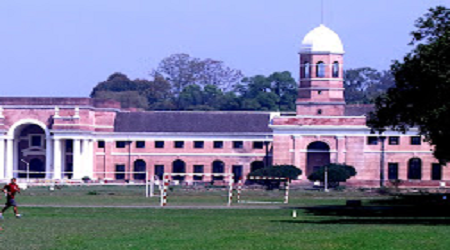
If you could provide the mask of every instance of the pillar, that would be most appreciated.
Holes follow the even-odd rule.
[[[46,171],[45,178],[47,179],[51,179],[54,174],[54,172],[52,170],[52,163],[53,159],[52,154],[52,141],[50,137],[48,135],[46,138],[46,142],[45,167],[45,173]]]
[[[59,139],[55,139],[54,142],[54,148],[53,161],[54,159],[53,166],[53,179],[60,180],[62,176],[61,177],[62,165],[62,159],[61,140]]]
[[[82,169],[81,148],[81,143],[79,139],[74,139],[73,142],[73,179],[80,179],[83,177],[82,174]]]
[[[14,147],[13,139],[7,139],[6,150],[6,169],[5,178],[9,179],[13,177],[13,145]]]
[[[18,177],[19,161],[20,161],[19,156],[20,155],[19,148],[19,141],[18,139],[14,139],[12,144],[13,146],[12,152],[13,151],[12,157],[13,161],[12,166],[13,164],[12,172],[12,176],[17,178]]]
[[[4,179],[5,175],[5,141],[4,139],[0,139],[0,179]]]

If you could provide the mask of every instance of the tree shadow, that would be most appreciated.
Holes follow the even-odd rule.
[[[292,220],[282,220],[277,222],[307,224],[392,224],[415,225],[450,225],[450,202],[444,194],[406,194],[391,197],[390,199],[365,201],[363,206],[360,202],[348,201],[346,206],[322,206],[294,208],[289,209],[297,209],[303,212],[306,217]]]

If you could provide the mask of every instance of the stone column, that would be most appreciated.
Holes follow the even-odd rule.
[[[52,163],[53,159],[52,154],[52,142],[51,138],[47,136],[46,141],[45,167],[45,178],[48,179],[52,178],[53,175],[54,177],[54,173],[52,170]]]
[[[53,161],[54,159],[53,166],[53,179],[60,180],[61,178],[62,160],[61,139],[55,139],[54,142],[54,150]]]
[[[94,151],[93,146],[94,142],[92,140],[88,140],[87,143],[87,147],[85,155],[86,159],[86,168],[85,166],[86,175],[90,177],[91,179],[95,176],[93,174],[94,170],[94,166],[93,163],[94,159],[93,152]]]
[[[6,166],[5,171],[6,169],[5,178],[9,179],[13,177],[13,162],[14,158],[13,153],[13,145],[14,147],[13,139],[7,139],[6,152]]]
[[[337,154],[337,163],[345,163],[346,161],[345,157],[346,155],[345,141],[345,137],[343,136],[336,136],[336,144],[337,150],[336,148]]]
[[[17,178],[18,177],[19,161],[20,161],[19,156],[20,155],[19,148],[19,141],[18,139],[14,139],[13,142],[13,167],[12,176]]]
[[[83,177],[81,167],[82,167],[81,150],[81,144],[79,139],[74,139],[73,142],[73,179],[80,179]]]
[[[0,139],[0,179],[4,179],[5,175],[5,141],[4,139]]]
[[[66,178],[65,177],[67,173],[65,173],[66,169],[66,140],[61,140],[61,164],[62,178]]]
[[[81,173],[82,177],[87,176],[88,174],[88,166],[89,156],[88,158],[89,145],[88,140],[84,139],[82,140],[81,141],[81,166]]]

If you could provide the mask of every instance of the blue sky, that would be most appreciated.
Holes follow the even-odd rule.
[[[131,78],[149,78],[148,73],[165,57],[175,53],[187,53],[194,57],[219,59],[232,67],[242,70],[245,75],[268,74],[277,71],[289,70],[298,79],[298,52],[301,41],[306,33],[321,23],[321,5],[319,0],[282,0],[278,1],[260,0],[171,0],[157,1],[145,0],[22,0],[18,1],[0,0],[0,96],[88,96],[93,87],[114,72],[123,72]],[[351,68],[367,66],[387,70],[393,59],[401,59],[411,48],[408,44],[415,20],[433,6],[448,4],[448,0],[325,0],[324,23],[341,36],[346,53],[345,68]]]

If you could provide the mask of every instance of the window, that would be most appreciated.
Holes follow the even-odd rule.
[[[422,163],[420,159],[418,158],[411,158],[408,164],[408,179],[413,180],[420,180],[421,178],[422,170],[421,172]]]
[[[126,146],[126,141],[116,141],[116,148],[125,148]]]
[[[184,148],[184,141],[175,141],[174,143],[174,147],[177,148]]]
[[[120,180],[126,179],[125,178],[125,165],[123,164],[118,164],[120,165],[116,165],[116,168],[115,179]]]
[[[213,145],[215,149],[216,148],[223,148],[223,141],[214,141]]]
[[[31,146],[36,147],[41,147],[42,145],[42,136],[38,135],[32,135],[31,138]]]
[[[194,165],[194,173],[199,173],[203,174],[204,172],[204,166],[202,165]],[[199,175],[198,176],[194,175],[193,179],[196,180],[200,181],[203,180],[203,176]]]
[[[243,147],[243,141],[233,141],[233,148],[238,149],[244,148]]]
[[[322,114],[322,110],[320,109],[318,109],[317,112],[318,115],[321,115]]]
[[[316,68],[316,77],[321,77],[319,78],[325,77],[325,64],[321,61],[317,63]]]
[[[155,165],[155,170],[154,172],[156,176],[157,176],[159,180],[163,180],[164,169],[164,165]]]
[[[442,167],[441,165],[437,163],[433,163],[432,166],[432,174],[431,179],[434,180],[441,180],[442,178]]]
[[[421,145],[421,137],[419,136],[415,136],[411,137],[411,145]]]
[[[105,148],[105,141],[98,141],[97,144],[98,148]]]
[[[264,145],[265,144],[261,141],[254,141],[253,144],[253,148],[256,149],[263,149]]]
[[[339,77],[339,64],[336,60],[333,64],[332,69],[332,77],[336,78]]]
[[[377,145],[378,143],[378,137],[373,136],[369,136],[368,139],[367,144],[370,145]]]
[[[164,141],[155,141],[155,148],[164,148]]]
[[[212,165],[212,170],[213,174],[223,174],[225,170],[225,164],[221,161],[214,161]],[[221,175],[219,176],[215,176],[213,175],[212,179],[215,180],[223,180],[224,178],[225,177]]]
[[[322,93],[322,91],[320,90],[316,92],[319,94],[317,95],[321,95]]]
[[[65,144],[66,148],[66,152],[73,152],[73,140],[66,140],[65,142],[66,146]]]
[[[391,136],[393,137],[389,137],[389,145],[399,145],[399,137],[395,136],[396,137]]]
[[[310,64],[309,62],[305,62],[304,65],[304,78],[310,78]]]
[[[145,141],[136,141],[136,148],[145,148]]]
[[[204,141],[194,141],[194,148],[204,148]]]
[[[398,163],[388,163],[388,179],[391,180],[398,180]]]

